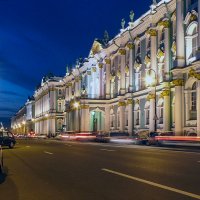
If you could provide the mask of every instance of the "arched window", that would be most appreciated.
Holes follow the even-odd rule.
[[[115,115],[114,117],[114,112],[112,108],[110,111],[110,127],[113,128],[114,127],[114,123],[115,119],[114,120]]]
[[[59,96],[62,95],[62,90],[60,89],[59,88],[58,93]]]
[[[119,130],[120,124],[120,110],[118,108],[117,113],[117,126]]]
[[[173,20],[173,37],[175,40],[176,36],[176,20]]]
[[[146,47],[147,49],[147,53],[150,52],[151,48],[151,37],[150,36],[146,38],[147,43]]]
[[[141,86],[141,72],[136,72],[135,75],[135,87],[136,91],[140,90]]]
[[[195,27],[192,34],[192,55],[193,57],[197,54],[196,53],[198,46],[198,40],[197,27]]]
[[[158,114],[159,124],[163,124],[163,113],[164,115],[163,110],[163,104],[164,102],[163,101],[159,103],[158,108]]]
[[[188,64],[194,61],[196,56],[196,52],[198,48],[198,37],[197,26],[197,22],[192,22],[188,27],[186,33],[186,52],[187,64]]]
[[[148,100],[145,105],[145,124],[148,125],[149,125],[150,113],[150,105]]]
[[[60,101],[58,104],[58,111],[61,112],[62,105]]]
[[[62,130],[63,120],[62,119],[58,119],[57,122],[57,129],[58,131]]]
[[[140,56],[141,52],[141,43],[139,41],[137,45],[136,57],[139,56]]]
[[[192,111],[196,111],[197,107],[196,106],[196,82],[195,82],[192,87],[191,100],[191,109]]]
[[[134,122],[135,126],[139,126],[140,124],[140,108],[139,103],[136,103],[135,107],[134,108]]]
[[[125,112],[125,126],[128,126],[128,107],[126,107]]]

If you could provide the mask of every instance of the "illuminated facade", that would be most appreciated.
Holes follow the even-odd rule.
[[[71,74],[67,74],[64,80],[66,83],[66,102],[69,108],[65,119],[67,130],[96,131],[126,131],[130,133],[146,130],[152,131],[157,130],[165,131],[174,130],[177,135],[185,135],[191,133],[195,133],[200,134],[200,77],[199,54],[200,40],[198,36],[199,29],[198,8],[200,1],[193,1],[169,0],[160,2],[151,6],[151,9],[140,18],[133,22],[133,18],[126,29],[122,23],[122,28],[119,34],[106,44],[100,41],[94,41],[89,57],[84,61],[79,63]],[[78,101],[81,105],[77,108],[73,108],[73,101]],[[154,80],[148,85],[147,78]]]
[[[130,15],[130,21],[126,28],[123,20],[121,24],[122,28],[119,34],[109,41],[103,40],[95,40],[88,57],[82,60],[78,60],[75,67],[62,78],[62,81],[54,82],[50,82],[52,86],[44,84],[39,91],[35,91],[35,115],[36,119],[35,128],[36,132],[49,134],[51,129],[52,134],[57,132],[61,127],[68,131],[86,132],[91,131],[97,132],[100,131],[114,131],[131,133],[146,130],[175,131],[176,135],[186,135],[192,133],[196,133],[200,136],[200,60],[200,37],[197,36],[200,31],[200,18],[198,18],[198,8],[200,11],[200,1],[194,0],[163,0],[158,3],[153,3],[148,11],[138,19],[134,21],[132,12]],[[53,113],[45,117],[45,113],[49,114],[51,109],[54,109]],[[62,95],[58,97],[60,87]],[[50,128],[44,128],[44,127],[54,126]],[[55,102],[50,105],[49,102]]]

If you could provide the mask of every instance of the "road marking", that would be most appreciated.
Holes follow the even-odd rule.
[[[26,146],[28,148],[31,146]]]
[[[200,199],[200,195],[199,195],[192,193],[181,190],[171,187],[160,184],[153,182],[143,179],[132,176],[125,174],[115,171],[104,168],[102,170],[107,172],[110,173],[117,175],[133,180],[143,183],[156,187],[166,190],[167,190],[177,193],[187,196],[198,199]]]
[[[44,153],[52,155],[53,153],[45,151],[44,152]]]
[[[117,150],[104,149],[99,149],[102,151],[111,151],[109,152],[113,151],[112,152]]]

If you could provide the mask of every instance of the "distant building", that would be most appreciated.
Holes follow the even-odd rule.
[[[26,107],[24,104],[24,106],[20,108],[16,114],[11,118],[11,128],[13,133],[18,134],[25,134],[26,132]]]
[[[64,120],[65,100],[64,85],[63,87],[62,77],[58,77],[52,76],[48,77],[43,78],[41,85],[35,92],[34,94],[35,102],[35,132],[37,133],[41,133],[49,135],[54,135],[59,132],[62,131],[62,127],[64,123]]]
[[[26,110],[26,133],[34,132],[35,130],[35,100],[33,96],[28,98],[26,104],[25,102]]]

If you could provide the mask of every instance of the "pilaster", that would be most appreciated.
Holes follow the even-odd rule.
[[[110,99],[111,95],[110,97],[111,93],[111,92],[110,89],[111,91],[110,87],[111,89],[110,82],[110,72],[111,60],[108,58],[105,59],[106,67],[106,99]]]
[[[175,134],[178,135],[182,135],[183,133],[183,114],[182,105],[183,101],[182,97],[183,85],[183,80],[181,79],[176,79],[178,80],[173,80],[173,84],[175,85],[175,110],[174,108],[175,116]]]
[[[196,85],[197,83],[196,87],[197,85],[197,96],[196,94],[197,98],[197,135],[200,136],[200,81],[198,78]]]
[[[132,99],[128,99],[127,101],[128,111],[128,129],[129,135],[132,135],[133,129],[133,100]]]
[[[90,116],[89,109],[89,105],[84,105],[86,104],[82,105],[81,106],[81,132],[89,132],[90,130]]]
[[[124,101],[120,101],[118,104],[120,111],[120,132],[123,132],[125,129],[125,109],[126,103]]]
[[[126,63],[125,62],[126,54],[126,50],[124,49],[119,49],[119,52],[121,56],[121,60],[120,73],[121,71],[120,80],[120,95],[126,94],[124,93],[126,92],[125,85],[125,67]]]
[[[132,43],[128,43],[127,46],[129,49],[129,55],[130,53],[129,58],[129,92],[133,92],[133,70],[134,56],[135,55],[134,50],[135,52],[134,44]]]
[[[155,131],[155,122],[156,118],[155,113],[156,109],[155,104],[156,104],[155,100],[156,102],[155,98],[155,94],[151,93],[147,96],[147,100],[151,101],[150,102],[150,112],[149,131]]]
[[[185,65],[185,46],[184,29],[184,24],[183,20],[184,10],[183,0],[176,0],[176,66],[174,67],[184,67]]]
[[[110,131],[110,106],[106,106],[105,109],[105,131],[108,132]]]
[[[163,130],[165,131],[169,131],[170,129],[170,91],[168,90],[164,90],[161,95],[162,95],[164,99],[163,112]]]

